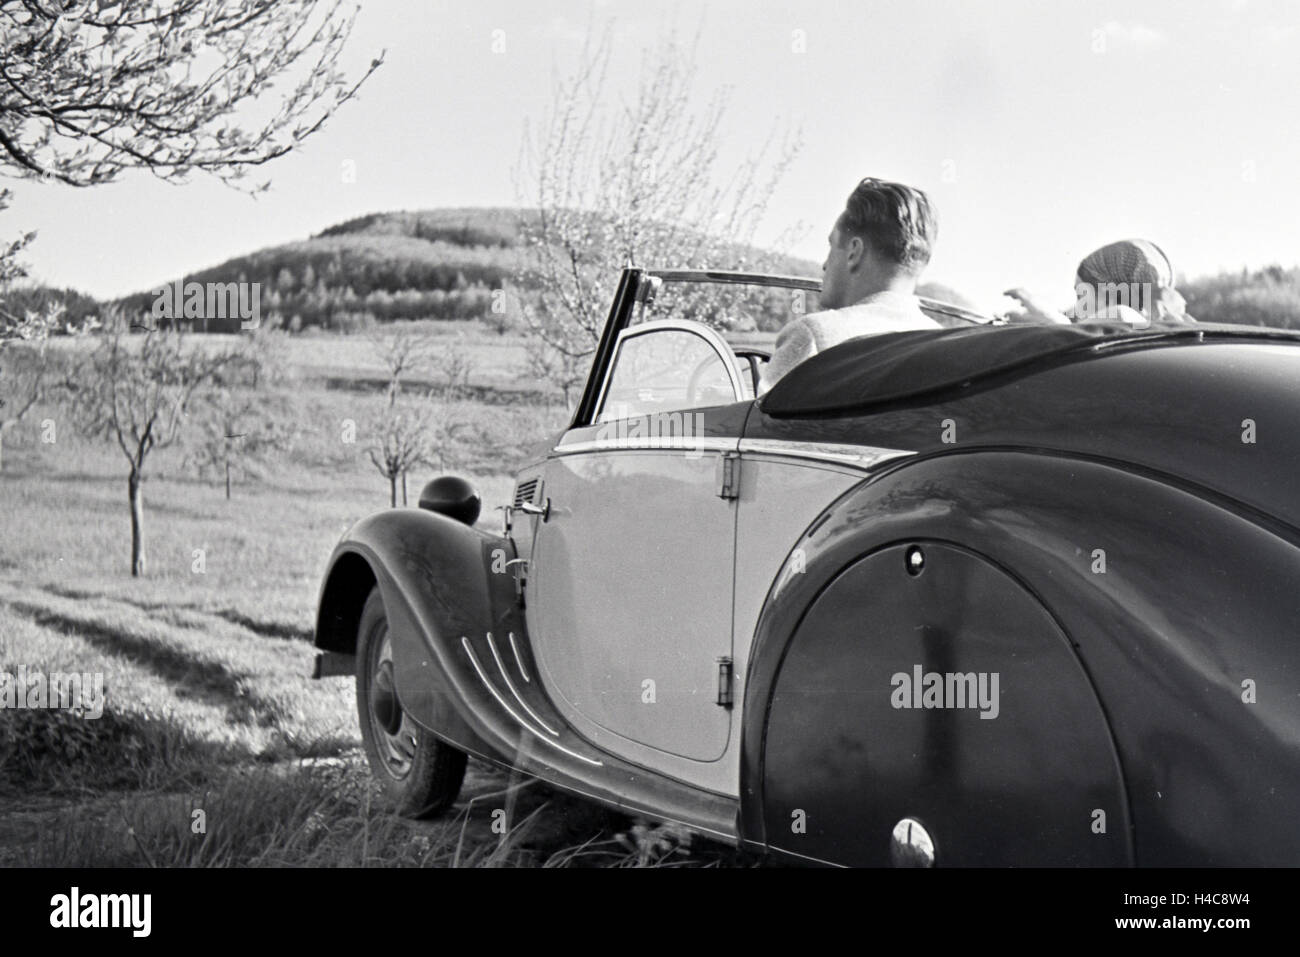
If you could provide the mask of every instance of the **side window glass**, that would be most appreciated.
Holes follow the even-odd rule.
[[[700,336],[681,330],[665,329],[628,337],[623,340],[615,357],[608,388],[597,421],[602,422],[642,415],[731,403],[738,399],[726,366],[711,344]]]

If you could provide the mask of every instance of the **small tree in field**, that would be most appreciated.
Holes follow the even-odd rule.
[[[578,348],[559,350],[538,337],[527,344],[525,370],[531,377],[548,381],[561,390],[565,407],[572,408],[572,393],[582,386],[587,377],[591,363],[589,356],[582,353]]]
[[[407,328],[396,328],[390,333],[375,333],[371,338],[372,347],[386,370],[385,405],[372,421],[370,431],[373,438],[366,450],[371,462],[388,481],[390,488],[390,505],[396,506],[399,480],[402,487],[404,505],[406,501],[406,474],[415,465],[425,460],[429,447],[430,411],[419,404],[401,401],[402,378],[428,366],[434,355],[434,345],[431,338]]]
[[[373,438],[366,451],[372,463],[390,485],[390,505],[396,507],[399,481],[402,489],[402,503],[406,504],[406,475],[410,469],[427,460],[431,441],[429,431],[431,413],[429,409],[418,403],[405,401],[386,406],[374,420],[371,430]]]
[[[231,353],[208,357],[183,341],[180,330],[152,328],[133,336],[121,314],[110,316],[97,347],[67,380],[66,386],[72,394],[74,412],[86,433],[106,437],[117,444],[128,464],[128,499],[131,521],[131,573],[134,578],[146,573],[142,485],[151,453],[174,444],[181,434],[196,395],[216,381],[222,369],[235,360]]]
[[[408,328],[393,327],[392,331],[379,331],[370,336],[373,351],[385,369],[387,383],[385,391],[387,403],[391,408],[396,403],[402,389],[402,380],[408,376],[428,368],[432,362],[436,351],[436,344],[431,337]]]
[[[385,407],[372,428],[373,442],[366,450],[371,462],[390,485],[390,505],[396,508],[398,485],[401,481],[403,504],[406,504],[406,473],[413,467],[427,459],[430,441],[428,432],[429,410],[412,403],[404,402]]]
[[[799,149],[799,136],[787,136],[779,143],[775,127],[755,152],[728,169],[721,159],[722,124],[730,101],[725,90],[703,99],[695,92],[694,52],[668,36],[646,58],[638,92],[619,108],[609,102],[606,75],[611,53],[607,35],[594,46],[585,47],[580,68],[557,85],[552,106],[535,134],[526,134],[519,172],[524,186],[522,204],[530,208],[519,222],[528,250],[526,270],[538,293],[524,318],[550,351],[573,360],[593,353],[622,267],[764,268],[768,257],[747,263],[744,249],[751,245],[769,200]],[[718,297],[730,295],[713,288],[678,293],[677,313],[715,324],[725,310]],[[568,392],[571,363],[550,363],[557,384]]]
[[[47,346],[49,333],[57,324],[63,313],[62,306],[53,303],[45,313],[27,312],[21,320],[0,315],[0,469],[3,469],[3,446],[5,435],[18,424],[44,395],[49,362]]]
[[[232,477],[246,474],[270,454],[290,450],[297,434],[288,418],[272,410],[264,397],[238,393],[222,386],[204,396],[199,415],[199,439],[187,459],[202,474],[217,474],[224,477],[225,499],[232,499]]]
[[[447,452],[452,441],[467,426],[455,418],[450,395],[431,393],[421,399],[400,401],[384,407],[375,418],[371,430],[373,440],[366,450],[373,465],[388,480],[390,488],[390,504],[396,507],[400,482],[403,506],[407,503],[407,473],[419,464],[431,464],[436,457],[440,470],[447,467]]]
[[[428,460],[431,464],[435,458],[439,471],[446,471],[452,461],[449,454],[455,438],[469,428],[469,424],[459,418],[455,403],[460,394],[457,389],[447,388],[440,392],[432,392],[425,398],[429,409],[429,423],[428,428],[430,456]]]
[[[474,372],[475,363],[471,355],[462,349],[459,344],[453,343],[444,347],[438,357],[437,364],[443,380],[444,396],[448,399],[464,396],[468,392],[470,379]]]
[[[239,362],[246,380],[251,388],[258,389],[264,386],[275,386],[288,376],[290,360],[289,334],[283,327],[283,319],[278,313],[272,313],[263,319],[255,329],[241,336],[242,342],[239,350]]]

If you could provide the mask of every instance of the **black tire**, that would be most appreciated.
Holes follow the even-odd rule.
[[[358,713],[364,746],[372,774],[381,784],[400,815],[413,818],[430,818],[446,811],[459,795],[468,756],[419,726],[403,712],[393,689],[391,649],[386,613],[379,588],[375,587],[366,600],[359,623],[356,650],[356,684]]]

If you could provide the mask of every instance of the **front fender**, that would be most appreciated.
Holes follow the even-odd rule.
[[[492,535],[428,510],[392,509],[365,517],[345,533],[331,556],[319,606],[316,643],[335,651],[352,651],[343,642],[355,642],[355,624],[370,586],[377,585],[383,597],[393,649],[395,686],[404,710],[419,724],[465,750],[489,757],[498,750],[486,746],[470,714],[471,702],[479,695],[464,683],[463,670],[451,665],[460,652],[461,637],[522,630],[514,581],[505,564],[516,556],[510,539]]]

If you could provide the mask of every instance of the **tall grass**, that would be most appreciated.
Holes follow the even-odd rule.
[[[689,838],[670,828],[631,824],[608,815],[603,826],[577,839],[547,830],[546,822],[568,798],[546,792],[515,809],[519,815],[498,833],[493,830],[492,803],[463,805],[458,812],[436,822],[412,822],[389,812],[353,766],[306,763],[287,768],[237,770],[212,787],[187,795],[165,794],[130,800],[110,799],[63,813],[46,822],[36,839],[23,844],[5,863],[42,867],[627,867],[710,866],[738,863],[738,855],[717,847],[691,853]]]

